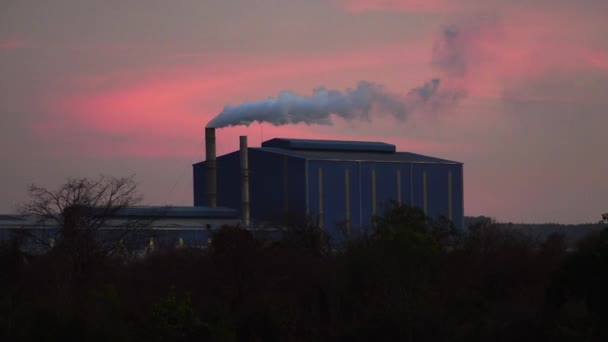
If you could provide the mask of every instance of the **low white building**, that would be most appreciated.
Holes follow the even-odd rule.
[[[161,207],[144,206],[124,208],[115,213],[103,228],[99,230],[100,235],[110,235],[126,229],[132,229],[137,231],[137,248],[188,247],[203,247],[207,246],[214,231],[224,226],[237,226],[241,224],[241,219],[236,210],[227,208],[191,207]],[[7,241],[21,235],[33,236],[40,242],[46,242],[49,246],[53,246],[57,232],[57,225],[56,221],[33,216],[9,215],[0,215],[0,241]],[[33,248],[31,241],[28,247]]]

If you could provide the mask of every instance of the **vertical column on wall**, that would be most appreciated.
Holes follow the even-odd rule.
[[[362,200],[362,170],[361,163],[359,160],[358,165],[358,189],[359,209],[359,226],[360,232],[358,233],[363,233],[362,228],[363,230],[363,212],[362,207],[363,209]]]
[[[397,170],[396,172],[397,190],[397,201],[398,205],[402,205],[402,195],[401,176],[401,170]]]
[[[318,220],[318,224],[319,228],[323,228],[324,214],[323,207],[323,173],[322,168],[318,168]]]
[[[413,163],[410,163],[410,171],[409,175],[410,187],[410,206],[414,207],[414,189],[413,182],[414,178],[413,167]]]
[[[240,153],[241,175],[241,189],[242,211],[242,218],[243,224],[245,228],[249,228],[250,222],[250,195],[249,193],[250,187],[248,155],[248,145],[247,136],[240,136]]]
[[[217,174],[216,151],[216,135],[215,128],[209,127],[205,127],[205,138],[206,160],[206,186],[206,199],[205,205],[214,208],[217,206]]]
[[[283,212],[285,220],[286,223],[290,217],[288,217],[289,213],[288,200],[289,200],[288,195],[288,156],[284,156],[283,159],[282,178]]]
[[[310,218],[310,211],[309,190],[309,174],[308,161],[306,158],[305,163],[305,180],[304,184],[305,190],[304,188],[305,194],[306,215],[306,219],[309,220]]]
[[[448,173],[448,217],[451,222],[453,219],[453,202],[452,204],[453,188],[452,173],[450,170]]]
[[[374,219],[376,215],[376,173],[374,168],[372,168],[371,171],[371,180],[372,194],[371,192],[372,198],[371,197],[372,202],[372,219]]]
[[[423,171],[422,175],[423,177],[423,209],[425,214],[428,215],[428,202],[427,183],[427,175],[426,171]]]
[[[350,178],[349,169],[345,169],[344,172],[345,197],[345,218],[346,232],[348,237],[352,236],[351,235],[351,224],[350,201]]]
[[[460,206],[460,222],[461,224],[459,228],[463,228],[464,222],[464,214],[465,210],[464,205],[464,197],[463,199],[464,193],[463,195],[464,189],[464,175],[463,166],[461,163],[460,168],[460,178],[458,188],[458,195]]]

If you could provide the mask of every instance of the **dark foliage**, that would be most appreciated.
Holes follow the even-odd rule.
[[[541,241],[483,219],[464,232],[456,233],[448,220],[430,221],[420,210],[403,206],[395,206],[376,219],[372,233],[364,237],[350,239],[341,247],[332,246],[323,231],[310,224],[294,226],[278,238],[266,238],[257,232],[228,226],[216,232],[208,249],[161,249],[139,259],[110,254],[100,262],[87,264],[87,282],[74,282],[73,278],[78,275],[69,258],[57,253],[36,256],[23,254],[18,237],[0,246],[0,340],[167,341],[354,341],[381,340],[410,341],[605,341],[608,337],[608,295],[608,230],[587,237],[574,250],[568,251],[565,237],[556,233]]]

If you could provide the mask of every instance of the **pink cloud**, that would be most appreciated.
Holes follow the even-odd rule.
[[[381,67],[385,68],[411,62],[418,57],[404,47],[389,46],[374,51],[364,50],[335,55],[303,56],[282,56],[270,58],[251,57],[238,60],[224,57],[209,62],[184,66],[170,66],[131,73],[127,71],[117,71],[113,74],[89,75],[68,82],[76,89],[52,95],[46,104],[48,112],[44,119],[32,124],[32,133],[46,140],[54,141],[71,146],[67,150],[78,155],[79,149],[87,154],[93,150],[103,155],[157,156],[182,154],[191,155],[196,154],[191,138],[201,136],[204,125],[228,103],[236,104],[248,100],[255,100],[273,95],[291,85],[309,92],[318,85],[318,73],[324,73],[330,82],[336,74],[345,73],[351,74],[354,69]],[[310,127],[304,127],[302,131],[310,136]]]
[[[584,59],[591,65],[596,68],[604,70],[608,70],[608,51],[593,50],[588,52],[584,55]]]
[[[393,11],[416,12],[439,12],[449,10],[453,8],[453,3],[445,0],[337,0],[340,6],[351,12],[357,13],[379,11]]]
[[[582,20],[574,20],[574,15],[566,15],[562,10],[552,13],[540,12],[532,10],[526,11],[508,10],[501,17],[467,20],[445,28],[439,34],[440,38],[435,44],[435,50],[440,52],[434,55],[434,64],[445,73],[448,81],[467,89],[470,96],[501,98],[507,93],[513,94],[513,89],[537,80],[544,79],[553,75],[563,75],[590,72],[598,68],[602,69],[608,65],[608,58],[601,51],[589,50],[595,30],[594,24],[582,24]],[[551,100],[546,94],[528,94],[524,97],[535,99]]]
[[[29,46],[29,43],[23,40],[14,39],[12,40],[0,40],[0,49],[8,49],[6,50],[23,48]]]
[[[191,142],[202,137],[203,126],[227,104],[235,105],[276,95],[280,90],[291,90],[301,94],[309,94],[312,88],[322,85],[338,89],[354,86],[358,80],[384,73],[389,81],[385,85],[393,91],[406,91],[435,76],[442,77],[442,87],[467,89],[471,97],[504,98],[505,94],[525,100],[544,101],[576,101],[576,98],[553,98],[544,94],[529,94],[509,90],[552,72],[574,71],[602,67],[606,56],[596,52],[590,55],[584,41],[573,39],[587,33],[585,27],[571,25],[566,29],[562,15],[550,15],[531,12],[518,15],[510,14],[499,20],[469,21],[457,26],[461,35],[462,52],[468,63],[466,73],[454,74],[437,68],[437,76],[430,65],[433,37],[427,36],[408,44],[397,42],[380,46],[365,46],[358,50],[334,54],[282,55],[214,55],[192,56],[200,61],[187,64],[178,63],[131,70],[117,70],[111,73],[83,75],[69,80],[72,89],[51,96],[47,104],[48,116],[33,125],[33,132],[44,139],[58,141],[67,136],[73,136],[73,141],[68,142],[73,153],[83,150],[99,149],[100,153],[142,156],[196,155],[198,150]],[[304,126],[274,128],[265,126],[267,139],[273,134],[306,137],[322,134],[323,138],[339,137],[335,129],[319,132],[318,127]],[[416,139],[403,143],[429,153],[446,148]],[[257,128],[253,126],[247,130],[257,137]],[[470,115],[463,120],[473,123],[475,117]],[[401,70],[419,69],[407,74]],[[571,44],[564,48],[564,39]]]
[[[608,58],[606,52],[591,48],[595,45],[594,40],[603,39],[600,34],[605,26],[604,19],[597,15],[599,7],[562,3],[556,4],[548,13],[546,3],[532,4],[524,9],[507,2],[490,1],[482,3],[463,1],[432,0],[428,1],[406,0],[335,0],[345,9],[352,12],[387,11],[422,12],[449,12],[455,20],[453,27],[457,29],[459,35],[456,40],[458,56],[466,65],[466,72],[456,72],[439,68],[441,72],[442,84],[467,90],[470,97],[503,98],[505,93],[513,95],[513,88],[518,88],[532,81],[546,78],[556,74],[575,74],[581,72],[591,72],[608,69]],[[552,101],[548,94],[526,94],[525,98],[544,101]],[[426,37],[430,45],[434,38]],[[568,99],[570,103],[578,99]]]

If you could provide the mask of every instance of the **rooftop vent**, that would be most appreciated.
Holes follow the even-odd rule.
[[[288,138],[275,138],[262,143],[262,147],[270,147],[294,150],[312,150],[335,151],[369,152],[395,153],[396,149],[395,145],[379,142],[351,141],[327,140],[290,139]]]

